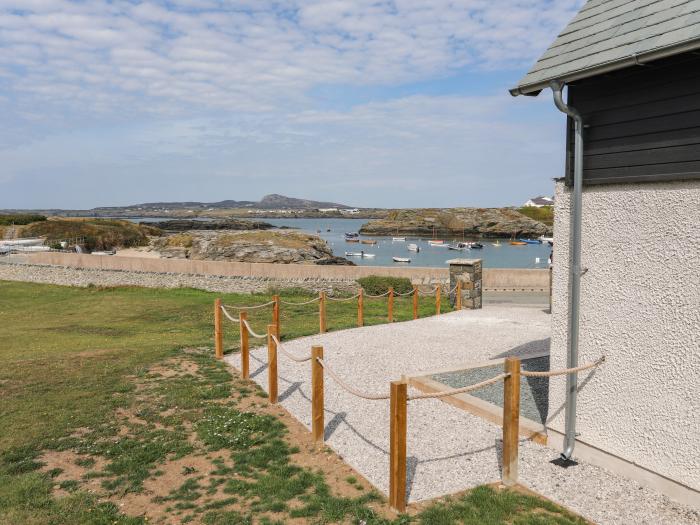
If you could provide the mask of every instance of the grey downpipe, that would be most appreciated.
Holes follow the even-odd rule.
[[[569,336],[568,343],[567,368],[578,367],[579,327],[580,301],[580,282],[582,273],[581,262],[581,245],[583,150],[583,119],[579,112],[565,103],[563,99],[562,91],[564,83],[560,81],[553,81],[549,84],[553,92],[554,102],[558,109],[573,119],[575,126],[575,133],[573,191],[571,202],[570,225],[571,234],[569,280],[568,329]],[[577,373],[569,373],[566,380],[565,433],[564,443],[561,458],[568,461],[571,457],[575,446],[576,432]]]

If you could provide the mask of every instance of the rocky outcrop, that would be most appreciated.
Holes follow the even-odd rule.
[[[180,219],[171,220],[156,222],[142,222],[139,224],[155,227],[165,231],[177,231],[181,232],[193,230],[266,230],[274,228],[274,225],[264,222],[235,219],[215,220],[208,221],[204,220]]]
[[[326,242],[319,237],[295,231],[234,231],[229,230],[221,232],[203,231],[194,231],[153,239],[153,249],[159,252],[162,257],[173,258],[186,258],[200,260],[215,260],[260,263],[303,264],[354,264],[344,259],[334,257],[332,251]]]
[[[439,209],[426,209],[394,210],[388,213],[387,218],[370,221],[362,226],[359,233],[367,235],[398,235],[449,236],[460,235],[482,237],[532,237],[551,234],[551,227],[527,217],[512,208],[452,208],[443,210]]]

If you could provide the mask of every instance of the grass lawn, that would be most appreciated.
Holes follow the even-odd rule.
[[[190,289],[163,290],[134,288],[76,288],[0,281],[0,524],[91,524],[200,523],[208,525],[302,523],[549,524],[577,524],[585,522],[545,500],[519,492],[485,487],[413,509],[411,516],[394,516],[379,493],[327,448],[315,448],[307,431],[280,407],[270,405],[255,383],[244,381],[212,357],[212,304],[216,294]],[[318,328],[316,304],[305,307],[282,307],[283,339],[314,333]],[[328,325],[330,330],[355,326],[356,303],[328,303]],[[386,300],[366,301],[365,324],[385,322]],[[222,295],[225,304],[236,305],[267,302],[269,295]],[[238,334],[235,324],[226,323],[226,350],[236,351]],[[410,299],[396,300],[396,319],[411,318]],[[250,314],[254,330],[263,330],[271,312]],[[421,302],[421,315],[434,314],[434,303],[428,297]],[[300,292],[283,294],[283,299],[300,302],[310,298]]]

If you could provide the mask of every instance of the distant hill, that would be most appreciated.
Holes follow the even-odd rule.
[[[193,201],[177,202],[158,202],[144,203],[125,206],[105,207],[94,208],[95,211],[104,211],[120,209],[165,210],[188,209],[197,210],[214,208],[215,209],[247,208],[264,209],[307,209],[330,208],[348,209],[350,206],[336,203],[315,201],[311,200],[289,197],[277,194],[265,195],[259,202],[251,201],[246,201],[226,200],[209,203]]]

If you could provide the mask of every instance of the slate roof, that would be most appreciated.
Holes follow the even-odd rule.
[[[588,77],[668,56],[700,48],[700,0],[589,0],[532,68],[511,91],[511,95],[528,94],[535,95],[554,79],[569,81]]]

